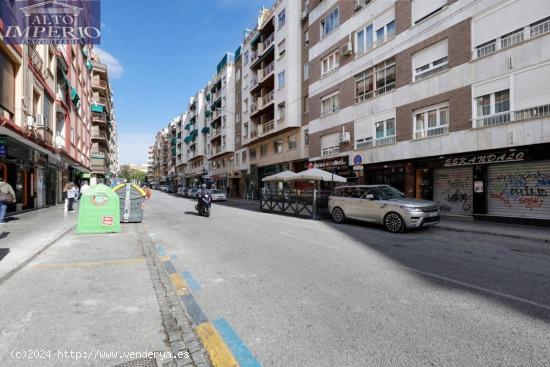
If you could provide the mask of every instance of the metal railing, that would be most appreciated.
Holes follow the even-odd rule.
[[[337,154],[341,151],[340,150],[339,146],[335,146],[333,147],[323,148],[321,151],[321,156],[328,156],[332,155]]]
[[[324,117],[329,115],[335,113],[339,112],[339,107],[334,107],[329,109],[321,111],[321,117]]]
[[[485,116],[480,117],[473,120],[473,127],[478,128],[490,126],[509,122],[525,120],[546,117],[550,116],[550,104],[535,107],[514,111],[508,111],[496,114]]]
[[[104,124],[107,120],[107,115],[104,113],[96,112],[92,112],[92,119],[93,121],[104,122]]]
[[[92,79],[92,86],[96,87],[107,88],[107,82],[102,80]]]
[[[213,128],[211,135],[211,139],[212,139],[220,135],[221,135],[221,128],[215,128],[214,130]]]
[[[264,46],[263,52],[264,52],[273,44],[274,40],[274,33],[272,33],[268,38],[263,41],[263,48]]]
[[[504,38],[501,38],[501,49],[511,47],[524,41],[524,36],[523,29],[522,29],[517,32],[512,34],[511,34]]]
[[[262,97],[262,107],[267,105],[274,101],[274,92],[271,92],[266,95]]]
[[[262,76],[263,76],[262,80],[266,78],[272,73],[274,72],[274,61],[267,66],[263,69]]]
[[[250,109],[250,113],[252,114],[258,111],[259,107],[257,102],[255,102],[251,104]]]
[[[395,32],[391,32],[387,34],[380,38],[379,38],[373,42],[373,48],[376,47],[378,47],[387,42],[395,37]]]
[[[41,56],[39,54],[34,47],[30,46],[28,48],[29,57],[33,65],[41,72],[42,72],[43,64],[43,60]]]
[[[106,140],[107,138],[106,132],[101,130],[93,129],[91,133],[91,137],[94,139],[99,139]]]
[[[496,40],[495,42],[485,45],[486,46],[477,47],[475,52],[478,58],[486,56],[496,52]]]
[[[440,126],[438,127],[425,129],[416,131],[415,134],[415,139],[419,139],[447,134],[449,131],[449,127],[447,126]]]
[[[260,135],[262,135],[274,130],[275,126],[275,124],[274,120],[270,120],[272,121],[265,122],[258,126]]]
[[[356,97],[355,100],[355,104],[360,103],[365,101],[382,95],[392,91],[395,89],[395,83],[391,83],[381,88],[373,90]]]
[[[356,142],[355,146],[355,150],[360,150],[372,148],[374,146],[374,142],[371,140],[367,140],[369,141],[357,142]]]
[[[386,145],[393,144],[396,142],[396,136],[394,135],[395,136],[390,136],[382,138],[376,138],[375,141],[375,146],[382,146]]]
[[[542,35],[548,33],[550,33],[550,20],[545,21],[545,22],[531,26],[530,29],[530,37],[534,37]]]

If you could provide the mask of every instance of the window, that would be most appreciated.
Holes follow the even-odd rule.
[[[248,50],[246,51],[245,52],[243,56],[243,65],[247,65],[249,58],[249,52]]]
[[[285,78],[285,71],[283,70],[277,74],[277,81],[278,89],[280,89],[284,87],[286,83]]]
[[[248,98],[245,98],[243,102],[243,112],[247,112],[248,108]]]
[[[418,52],[413,55],[414,81],[421,80],[441,71],[448,69],[448,40],[444,40]]]
[[[284,8],[278,15],[278,29],[280,29],[285,25],[286,21],[286,13]]]
[[[309,63],[305,63],[303,66],[303,79],[304,81],[309,79]]]
[[[506,89],[493,93],[480,96],[476,98],[476,114],[475,127],[482,127],[510,121],[510,96],[509,89]]]
[[[325,97],[321,99],[321,116],[326,116],[330,114],[335,113],[339,111],[339,95],[340,94],[336,93]]]
[[[379,64],[372,68],[370,68],[355,76],[355,102],[359,103],[394,90],[395,86],[395,60],[391,58]]]
[[[260,157],[265,157],[267,154],[268,149],[268,145],[266,144],[264,144],[260,146]]]
[[[392,118],[384,121],[380,121],[375,123],[375,136],[376,138],[375,143],[377,146],[395,143],[395,137],[396,133],[395,126],[395,120],[396,119]]]
[[[236,72],[236,79],[238,82],[241,78],[241,71],[239,68]]]
[[[357,48],[357,54],[361,55],[363,54],[373,47],[373,28],[372,24],[362,29],[357,32],[356,40]]]
[[[334,134],[325,135],[321,137],[321,156],[326,156],[335,154],[339,153],[339,133],[332,133]]]
[[[240,166],[240,157],[238,153],[237,154],[236,152],[235,157],[236,166]]]
[[[335,8],[326,18],[321,21],[321,37],[324,37],[329,34],[336,28],[338,27],[339,23],[339,12],[338,8]]]
[[[449,109],[448,104],[438,106],[433,106],[414,113],[414,130],[415,134],[413,138],[417,139],[441,135],[448,133],[449,117]]]
[[[246,163],[246,157],[247,159],[246,152],[247,151],[242,151],[241,156],[241,160],[243,164]]]
[[[244,123],[243,125],[244,131],[244,136],[248,136],[248,123]]]
[[[304,131],[304,146],[308,146],[309,144],[309,131],[310,130],[306,129]]]
[[[308,97],[307,95],[303,97],[303,112],[304,114],[308,113],[309,109],[308,108]]]
[[[250,160],[256,160],[256,151],[255,149],[251,149],[250,152]]]
[[[52,124],[52,107],[53,103],[48,96],[45,95],[43,109],[44,126],[51,130]]]
[[[288,137],[288,150],[296,149],[297,148],[297,144],[296,135],[292,135]]]
[[[321,76],[324,77],[337,71],[339,66],[339,53],[340,52],[336,51],[321,60]]]
[[[278,53],[279,57],[282,57],[284,54],[286,50],[285,49],[285,39],[278,44]]]
[[[241,143],[241,135],[240,133],[236,133],[235,138],[235,143],[236,145],[240,145]]]
[[[235,115],[235,119],[238,124],[241,120],[241,115],[238,111]]]
[[[7,111],[8,116],[11,118],[15,112],[15,67],[3,52],[0,49],[0,116],[4,117],[3,114]]]
[[[494,53],[496,50],[496,41],[495,39],[488,42],[482,44],[476,47],[476,51],[478,59],[480,57],[481,57]]]
[[[307,29],[304,33],[304,47],[307,47],[309,44],[309,32]]]
[[[286,107],[285,102],[283,102],[277,105],[278,109],[277,107],[278,111],[279,119],[283,119],[285,117],[286,111]]]
[[[279,154],[283,152],[283,141],[281,140],[276,140],[272,143],[274,143],[274,152],[275,154]]]

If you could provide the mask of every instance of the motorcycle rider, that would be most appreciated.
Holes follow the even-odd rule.
[[[211,192],[208,188],[207,190],[207,186],[204,182],[201,186],[201,187],[197,192],[197,201],[196,210],[199,210],[199,205],[201,205],[201,201],[200,199],[205,196],[211,196]]]

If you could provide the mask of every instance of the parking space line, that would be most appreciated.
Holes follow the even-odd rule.
[[[242,341],[230,325],[224,318],[220,318],[213,321],[214,325],[221,335],[226,344],[229,346],[233,355],[237,360],[240,367],[261,367],[261,365],[253,355],[246,345]]]
[[[189,288],[187,284],[180,274],[176,273],[174,273],[169,275],[171,283],[172,283],[175,289],[178,296],[181,296],[189,293]]]
[[[198,282],[196,280],[191,274],[190,272],[186,271],[184,272],[181,273],[181,274],[187,283],[193,291],[199,291],[202,289]]]
[[[214,367],[239,367],[239,365],[224,342],[222,338],[212,323],[207,322],[197,326],[197,333],[209,355]]]

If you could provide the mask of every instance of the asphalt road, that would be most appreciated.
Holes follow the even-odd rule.
[[[193,294],[209,319],[225,318],[263,366],[550,366],[550,245],[501,237],[444,231],[435,228],[395,235],[376,227],[356,223],[339,225],[326,221],[312,221],[215,205],[211,219],[194,215],[194,202],[155,191],[147,206],[145,220],[147,231],[156,244],[163,246],[179,271],[188,271],[198,284]]]

